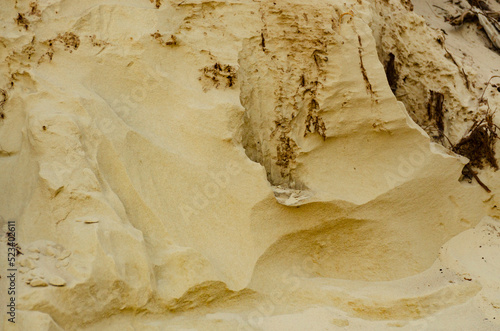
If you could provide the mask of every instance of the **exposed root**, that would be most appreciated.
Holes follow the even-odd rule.
[[[458,154],[466,156],[470,160],[469,164],[473,167],[481,169],[487,164],[496,170],[498,170],[498,164],[495,155],[495,144],[498,137],[496,131],[497,127],[493,122],[494,113],[490,112],[487,112],[484,117],[479,122],[475,121],[473,125],[462,139],[451,149]]]

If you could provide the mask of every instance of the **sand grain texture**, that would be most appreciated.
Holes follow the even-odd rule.
[[[0,211],[2,232],[8,220],[16,220],[16,235],[23,254],[17,257],[17,326],[11,325],[1,309],[4,330],[386,330],[496,330],[500,328],[500,228],[497,192],[500,188],[498,173],[487,167],[478,174],[493,191],[489,194],[475,182],[458,181],[467,159],[451,152],[437,128],[456,144],[486,107],[478,101],[484,89],[491,111],[500,108],[499,80],[486,87],[485,83],[500,70],[499,53],[476,26],[451,27],[433,4],[457,14],[457,5],[442,1],[308,1],[296,0],[278,1],[146,1],[6,0],[1,4],[0,67]],[[6,236],[0,239],[2,257],[0,285],[5,286]]]

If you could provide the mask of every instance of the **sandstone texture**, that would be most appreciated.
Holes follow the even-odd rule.
[[[453,27],[445,18],[461,14],[472,5],[464,0],[454,3],[438,0],[288,0],[278,1],[226,0],[2,0],[0,14],[0,214],[1,320],[4,330],[269,330],[500,330],[500,177],[492,165],[474,168],[486,189],[472,177],[468,180],[461,174],[469,159],[452,151],[472,126],[489,114],[492,128],[499,124],[493,113],[500,108],[500,53],[475,21]],[[6,315],[7,221],[15,221],[20,254],[17,258],[17,320],[14,326]],[[500,12],[500,3],[489,0],[490,10]]]

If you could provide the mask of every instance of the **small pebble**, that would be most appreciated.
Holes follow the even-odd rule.
[[[35,254],[32,254],[28,255],[28,258],[32,260],[39,260],[39,254],[33,253]]]
[[[35,287],[44,287],[48,285],[46,281],[42,279],[38,278],[36,278],[30,281],[30,286]]]
[[[36,247],[31,247],[27,249],[29,250],[27,251],[34,253],[40,253],[40,250]]]
[[[54,247],[48,246],[46,248],[46,254],[49,256],[54,256],[57,254],[57,250]]]
[[[72,253],[68,250],[64,250],[58,258],[58,260],[62,260],[70,256],[71,254]]]
[[[56,276],[52,276],[49,280],[49,284],[55,286],[64,286],[66,285],[66,281],[60,277]]]

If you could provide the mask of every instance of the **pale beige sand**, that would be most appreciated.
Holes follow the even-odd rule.
[[[18,259],[16,326],[8,322],[5,312],[6,292],[0,291],[4,330],[500,330],[500,268],[499,175],[488,167],[478,174],[493,192],[488,193],[475,182],[458,182],[466,159],[431,141],[427,106],[430,90],[444,94],[445,134],[456,144],[484,108],[477,103],[487,80],[500,71],[500,56],[474,22],[455,29],[443,20],[445,13],[458,14],[458,6],[443,0],[414,1],[414,12],[410,1],[273,1],[130,0],[118,1],[36,0],[3,0],[0,12],[0,87],[6,94],[0,110],[0,214],[2,221],[15,220],[22,254]],[[392,52],[398,74],[394,96],[384,70]],[[500,93],[490,85],[485,93],[492,110],[500,108]],[[5,275],[6,237],[1,236],[1,287],[8,288]]]

